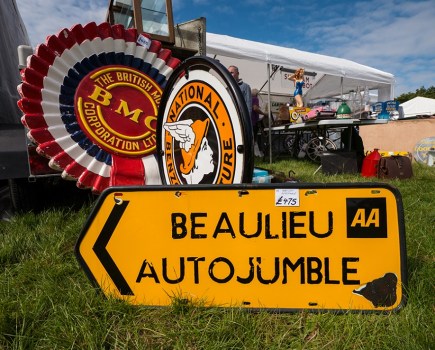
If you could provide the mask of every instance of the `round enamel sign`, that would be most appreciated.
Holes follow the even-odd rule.
[[[169,80],[160,106],[157,130],[157,145],[159,156],[159,165],[163,183],[172,185],[179,184],[223,184],[248,183],[252,180],[253,164],[253,135],[250,117],[244,99],[238,86],[225,67],[218,62],[208,57],[192,57],[181,64]]]
[[[427,164],[428,162],[429,153],[427,152],[433,152],[435,149],[435,137],[428,137],[430,138],[425,138],[421,140],[415,145],[413,155],[416,161],[423,164]]]

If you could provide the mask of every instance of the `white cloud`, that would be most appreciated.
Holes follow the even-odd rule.
[[[45,38],[49,35],[57,34],[62,28],[69,28],[75,24],[85,24],[89,22],[93,22],[100,23],[104,21],[106,16],[108,0],[64,0],[60,1],[56,0],[16,0],[20,13],[25,23],[33,47],[45,42]]]
[[[394,74],[398,83],[396,87],[396,95],[414,90],[422,86],[429,87],[435,85],[433,62],[435,58],[435,37],[434,33],[435,11],[435,4],[433,0],[425,1],[414,1],[389,0],[385,1],[367,1],[352,3],[348,3],[346,8],[340,8],[341,17],[327,16],[311,18],[315,21],[308,27],[305,35],[307,45],[304,50],[318,52],[327,55],[346,58]],[[324,13],[337,13],[337,3],[323,8]]]

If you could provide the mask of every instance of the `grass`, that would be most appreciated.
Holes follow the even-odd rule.
[[[91,208],[87,203],[80,209],[47,209],[40,213],[27,213],[13,217],[10,222],[0,221],[0,349],[226,349],[410,349],[434,349],[435,339],[433,334],[435,305],[434,290],[434,236],[435,212],[434,207],[435,169],[414,163],[414,175],[413,179],[387,181],[399,189],[404,203],[408,262],[408,303],[400,312],[385,315],[354,313],[341,314],[300,312],[289,314],[274,314],[263,312],[250,312],[240,309],[205,308],[175,300],[171,306],[160,308],[130,305],[118,300],[105,298],[93,288],[74,256],[74,246]],[[286,173],[293,170],[297,179],[303,182],[361,182],[374,180],[346,174],[327,176],[321,173],[313,163],[297,160],[283,160],[268,164],[257,160],[255,165]]]

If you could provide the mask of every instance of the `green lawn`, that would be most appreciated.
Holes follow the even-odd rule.
[[[376,349],[433,349],[435,344],[434,329],[435,296],[434,283],[435,168],[414,164],[414,175],[413,179],[388,181],[401,192],[404,208],[408,265],[407,305],[397,313],[385,314],[347,313],[343,314],[298,312],[284,314],[261,312],[250,312],[236,308],[206,308],[176,300],[171,306],[158,308],[130,305],[115,299],[108,299],[95,290],[76,260],[74,247],[91,209],[91,204],[86,204],[80,209],[51,209],[38,213],[26,213],[0,223],[0,349],[262,349]],[[348,174],[328,176],[317,170],[318,165],[307,161],[293,160],[277,161],[271,164],[257,160],[257,166],[287,173],[291,169],[298,181],[313,183],[338,182],[365,182],[374,180]]]

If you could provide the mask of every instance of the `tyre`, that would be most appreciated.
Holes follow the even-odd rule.
[[[29,182],[27,178],[23,179],[9,179],[9,186],[12,209],[16,212],[23,212],[32,211],[37,212],[51,208],[60,208],[79,209],[83,204],[93,202],[96,198],[90,190],[80,189],[76,187],[75,181],[70,181],[64,180],[59,177],[48,177],[37,181]]]
[[[8,179],[9,184],[10,198],[13,210],[17,212],[23,212],[31,210],[35,208],[37,203],[37,198],[38,196],[36,192],[37,186],[31,183],[26,179]]]
[[[284,150],[293,157],[295,157],[299,152],[302,147],[304,142],[301,138],[294,134],[290,134],[289,136],[288,134],[284,140],[283,145]]]
[[[310,140],[307,145],[306,153],[309,159],[318,163],[320,163],[321,159],[321,155],[326,151],[330,150],[334,150],[337,148],[335,144],[328,138],[322,139],[317,137]]]

